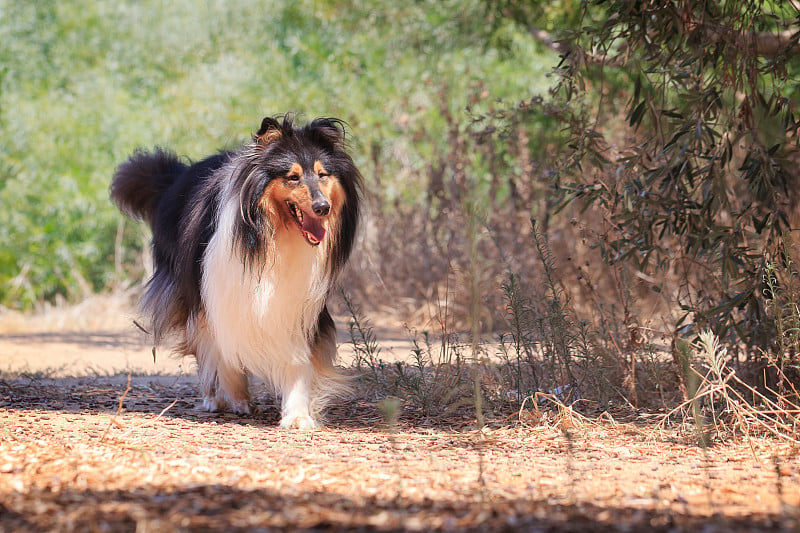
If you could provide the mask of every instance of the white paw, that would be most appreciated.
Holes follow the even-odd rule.
[[[280,427],[290,429],[297,429],[304,430],[317,428],[318,424],[308,415],[293,415],[283,416],[280,423]]]
[[[239,399],[241,400],[234,400],[230,402],[230,407],[233,412],[239,415],[252,415],[253,411],[249,401]]]
[[[221,399],[214,396],[206,396],[203,398],[202,409],[208,412],[219,412],[224,411],[226,407],[226,403]]]
[[[241,399],[232,401],[227,401],[219,397],[213,396],[207,396],[203,398],[202,409],[208,412],[223,412],[229,409],[234,413],[240,415],[253,415],[253,409],[249,401],[245,399]]]

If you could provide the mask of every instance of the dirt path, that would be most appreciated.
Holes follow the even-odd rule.
[[[154,355],[151,339],[136,324],[139,319],[128,295],[113,297],[94,297],[77,306],[54,309],[32,316],[14,313],[0,314],[0,375],[24,375],[42,377],[69,377],[115,375],[195,375],[194,362],[189,358],[180,359],[173,356],[168,348],[159,348]],[[411,351],[410,334],[399,327],[376,326],[374,330],[381,341],[381,357],[390,361],[403,360]],[[351,366],[354,356],[350,342],[347,318],[336,317],[339,346],[339,363],[344,366]]]
[[[110,328],[93,332],[51,333],[18,331],[0,334],[0,355],[8,370],[8,361],[28,361],[28,373],[0,373],[0,531],[158,531],[304,529],[314,530],[687,531],[791,531],[799,528],[800,468],[797,450],[767,439],[717,445],[706,452],[674,433],[660,434],[648,426],[598,424],[562,419],[566,432],[554,425],[530,427],[498,423],[482,436],[468,429],[470,420],[455,418],[434,423],[405,415],[391,432],[385,426],[372,398],[355,395],[332,408],[326,429],[303,432],[277,429],[278,413],[267,391],[256,388],[261,412],[251,418],[198,411],[196,379],[190,368],[163,366],[131,379],[114,372],[152,363],[151,349],[130,330]],[[49,372],[43,354],[70,362],[61,370]],[[108,364],[125,360],[120,369]]]

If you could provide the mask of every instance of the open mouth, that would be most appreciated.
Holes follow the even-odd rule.
[[[308,243],[313,246],[319,245],[326,235],[326,230],[322,223],[322,219],[306,213],[295,204],[289,201],[285,202],[295,223]]]

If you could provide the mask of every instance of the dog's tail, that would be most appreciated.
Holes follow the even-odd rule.
[[[121,211],[134,218],[144,220],[152,226],[154,213],[160,196],[187,168],[174,153],[157,147],[152,153],[137,149],[132,156],[118,167],[112,181],[110,189],[110,196]]]

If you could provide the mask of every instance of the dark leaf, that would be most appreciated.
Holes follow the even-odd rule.
[[[635,127],[639,125],[641,121],[643,115],[646,109],[647,101],[642,101],[635,107],[630,116],[629,121],[630,126]]]

